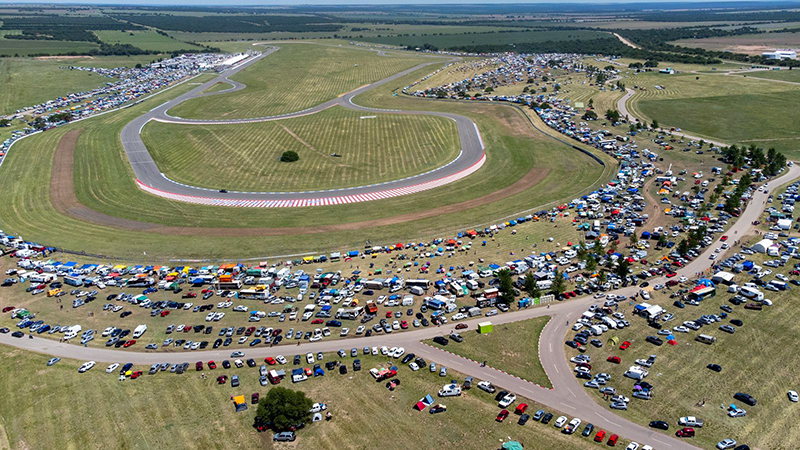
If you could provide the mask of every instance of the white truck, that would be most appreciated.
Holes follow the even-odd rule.
[[[133,335],[132,335],[134,339],[138,339],[139,338],[145,333],[147,329],[146,325],[143,324],[138,326],[134,329]]]

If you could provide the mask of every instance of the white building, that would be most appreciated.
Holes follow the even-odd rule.
[[[777,50],[773,52],[763,52],[762,56],[766,58],[776,60],[793,59],[797,59],[797,52],[794,50]]]

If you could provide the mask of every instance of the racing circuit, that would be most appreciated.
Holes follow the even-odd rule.
[[[383,199],[415,193],[439,187],[461,179],[480,169],[486,160],[485,147],[477,125],[469,119],[458,114],[421,111],[392,110],[364,107],[352,102],[355,96],[395,80],[436,62],[423,63],[310,108],[292,113],[254,118],[222,120],[187,119],[168,115],[168,110],[188,100],[204,96],[224,94],[243,89],[245,85],[228,78],[280,49],[274,46],[224,71],[217,77],[172,100],[165,102],[127,124],[121,132],[120,138],[135,175],[138,186],[148,193],[173,200],[190,203],[214,206],[271,208],[280,207],[301,207],[338,205]],[[295,192],[245,192],[237,191],[223,192],[179,183],[168,178],[161,172],[141,139],[142,128],[151,120],[175,124],[220,125],[264,122],[295,118],[317,113],[334,106],[340,106],[356,111],[379,112],[385,114],[426,115],[448,118],[455,122],[460,141],[461,149],[457,157],[445,165],[417,175],[376,184],[337,189]],[[204,93],[207,89],[219,82],[231,84],[231,88],[220,91]]]

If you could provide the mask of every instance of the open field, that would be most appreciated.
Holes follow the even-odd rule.
[[[629,86],[645,87],[646,91],[637,92],[628,103],[629,110],[638,118],[657,119],[662,126],[679,127],[688,132],[733,143],[749,145],[753,143],[767,148],[772,147],[784,152],[790,158],[800,156],[800,135],[792,124],[792,113],[795,104],[800,98],[800,86],[783,83],[773,83],[736,76],[681,74],[669,76],[653,73],[635,75],[625,82]],[[654,89],[659,84],[663,89]]]
[[[236,125],[181,125],[153,122],[143,129],[143,139],[162,172],[174,180],[193,185],[218,189],[254,191],[285,191],[327,189],[356,186],[403,178],[437,168],[455,159],[460,149],[454,123],[448,119],[428,116],[370,115],[337,107],[313,115],[282,121]],[[297,151],[301,159],[293,163],[279,162],[281,154],[289,150]]]
[[[63,41],[35,40],[4,39],[0,34],[0,56],[23,56],[39,54],[49,54],[54,55],[70,53],[85,53],[100,47],[97,44],[89,42]],[[6,34],[7,30],[3,30],[2,35]]]
[[[101,41],[110,44],[127,44],[132,45],[143,50],[150,50],[164,52],[180,50],[200,49],[202,47],[181,41],[159,34],[152,30],[132,31],[101,30],[94,32]]]
[[[400,387],[391,392],[381,383],[376,383],[367,370],[373,367],[386,366],[388,360],[382,357],[359,355],[363,370],[342,375],[332,373],[297,384],[284,381],[281,386],[304,391],[313,401],[326,402],[333,416],[332,421],[309,424],[299,433],[295,444],[273,444],[270,432],[259,434],[252,427],[257,405],[250,405],[247,411],[235,414],[230,396],[244,394],[249,404],[251,393],[258,392],[263,396],[269,388],[260,386],[256,368],[226,369],[206,370],[207,379],[202,379],[193,367],[182,376],[165,372],[147,376],[147,367],[135,367],[146,374],[137,380],[118,381],[118,371],[108,375],[103,364],[82,375],[76,372],[82,361],[65,360],[46,368],[47,357],[2,347],[0,353],[4,360],[14,360],[15,364],[4,364],[0,369],[0,384],[5,392],[14,392],[0,400],[3,427],[11,449],[44,448],[90,442],[95,446],[121,446],[134,449],[179,447],[190,449],[225,448],[235,445],[268,448],[342,448],[343,443],[352,448],[374,448],[383,444],[387,436],[425,437],[426,445],[478,449],[493,448],[509,438],[524,442],[526,448],[546,450],[554,447],[569,450],[590,447],[587,437],[562,435],[553,427],[530,421],[524,427],[516,424],[517,416],[513,414],[503,423],[493,421],[499,410],[491,395],[474,388],[460,397],[441,399],[448,411],[437,415],[413,411],[412,406],[428,393],[433,395],[452,378],[463,381],[464,376],[451,371],[446,379],[423,369],[414,373],[404,366],[399,371]],[[237,388],[216,384],[216,376],[239,374],[241,385]],[[348,356],[341,361],[352,369],[353,358]],[[28,398],[33,402],[23,406],[17,398]],[[36,399],[46,402],[46,407],[37,407]],[[533,411],[542,407],[528,400]],[[186,360],[195,363],[190,354]]]
[[[224,119],[256,117],[294,112],[313,106],[362,86],[418,64],[425,60],[410,54],[406,56],[382,56],[368,50],[299,43],[301,44],[283,44],[280,50],[235,75],[232,79],[248,85],[243,90],[223,95],[189,100],[168,111],[172,115],[189,118],[215,118]]]
[[[600,88],[584,78],[578,80],[567,78],[566,80],[562,77],[556,77],[561,83],[561,89],[557,96],[570,100],[573,105],[577,102],[582,102],[585,108],[589,106],[589,100],[593,100],[593,108],[601,118],[607,109],[616,109],[617,102],[625,93],[619,90],[612,90],[608,87]]]
[[[4,167],[37,166],[36,176],[10,170],[0,178],[0,195],[14,213],[2,217],[2,228],[23,234],[26,238],[129,260],[140,260],[145,250],[149,259],[164,261],[179,256],[211,258],[231,257],[240,258],[337,249],[362,244],[368,239],[377,242],[416,240],[453,232],[460,228],[490,223],[493,219],[552,204],[554,198],[569,200],[610,176],[613,168],[609,165],[607,174],[596,162],[578,152],[568,159],[563,158],[564,146],[531,129],[525,116],[510,106],[429,101],[391,96],[393,88],[407,84],[429,72],[429,67],[396,81],[396,86],[387,85],[356,98],[357,103],[369,106],[452,111],[467,115],[477,122],[487,146],[488,163],[475,176],[439,189],[379,202],[337,207],[273,210],[211,208],[168,201],[150,196],[138,190],[131,179],[131,172],[117,137],[120,128],[134,116],[190,88],[183,85],[158,98],[127,110],[54,130],[21,141],[8,156]],[[64,133],[78,126],[83,129],[76,150],[76,193],[79,200],[90,208],[123,218],[158,224],[187,226],[179,233],[162,234],[156,229],[125,230],[123,239],[119,239],[121,229],[88,223],[54,211],[50,203],[49,180],[55,147]],[[528,172],[544,177],[541,181],[479,206],[447,208],[511,186]],[[282,227],[269,234],[242,227]],[[197,227],[238,227],[233,231],[198,228]],[[391,219],[399,214],[403,217],[400,228]],[[420,210],[436,214],[416,215]],[[300,230],[298,225],[315,231]]]
[[[142,57],[101,57],[81,59],[54,59],[40,60],[28,58],[0,58],[0,81],[4,87],[0,91],[0,115],[11,113],[18,109],[36,104],[53,98],[71,93],[95,88],[109,81],[109,79],[83,71],[71,71],[60,68],[67,65],[105,67],[133,66],[138,62],[148,62],[154,58],[148,54],[146,59]]]
[[[439,34],[408,36],[372,37],[361,39],[365,41],[391,45],[414,46],[421,46],[425,44],[430,44],[442,49],[463,46],[501,44],[509,44],[509,51],[513,51],[513,44],[532,43],[550,41],[573,40],[586,40],[607,37],[609,33],[587,30],[538,30],[534,31],[503,31],[491,33],[473,34],[468,36],[456,34],[452,35],[437,35]]]
[[[241,40],[267,40],[332,38],[336,37],[346,39],[344,36],[354,39],[394,36],[405,34],[436,34],[441,33],[450,35],[461,34],[483,33],[497,30],[499,28],[490,26],[436,25],[429,25],[370,23],[343,23],[344,29],[334,32],[305,32],[299,33],[291,32],[251,33],[202,33],[170,31],[169,34],[180,40],[198,42]]]
[[[746,77],[761,78],[765,79],[786,81],[800,83],[800,70],[794,69],[796,70],[769,70],[748,72],[742,75]]]
[[[759,55],[763,52],[784,48],[800,48],[800,33],[771,32],[770,33],[697,39],[678,40],[670,43],[692,48],[701,48],[714,51],[724,51],[754,55]]]
[[[676,432],[678,416],[695,415],[706,422],[692,442],[708,449],[723,438],[731,437],[754,448],[788,448],[800,438],[800,430],[790,425],[800,419],[800,409],[787,399],[786,392],[791,389],[797,390],[800,381],[791,368],[798,363],[796,353],[784,351],[793,344],[800,317],[792,299],[797,296],[788,291],[777,293],[765,291],[775,304],[760,311],[749,311],[728,302],[732,295],[724,292],[725,286],[719,288],[717,296],[701,302],[700,306],[687,305],[685,309],[674,307],[667,294],[657,293],[651,303],[661,304],[676,317],[663,325],[667,329],[688,320],[693,320],[703,314],[719,314],[722,303],[735,309],[721,324],[727,324],[730,319],[739,318],[745,323],[731,335],[718,329],[720,324],[706,325],[698,332],[675,333],[678,345],[657,347],[645,342],[645,337],[656,332],[641,318],[631,315],[629,304],[619,305],[632,327],[607,334],[632,343],[629,349],[622,351],[607,342],[610,337],[605,335],[600,338],[606,345],[599,349],[588,346],[593,372],[608,372],[612,377],[608,385],[616,387],[618,392],[631,398],[633,382],[622,374],[638,358],[646,358],[652,353],[658,357],[646,380],[655,386],[654,398],[648,401],[632,398],[628,410],[618,413],[645,426],[652,420],[665,420],[671,425],[668,433]],[[745,392],[754,396],[759,402],[752,408],[731,398],[735,392]],[[727,406],[732,403],[747,410],[747,416],[738,418],[727,417]],[[700,333],[716,336],[717,342],[710,346],[692,340]],[[720,374],[705,368],[711,363],[720,364],[723,368]],[[622,364],[605,362],[609,355],[621,356]],[[597,390],[589,389],[599,402],[607,404]],[[735,282],[741,284],[749,278],[740,274]],[[774,270],[778,273],[787,273],[788,266]],[[569,350],[568,357],[577,353]],[[756,262],[763,259],[756,255]]]
[[[426,343],[478,362],[486,361],[487,365],[548,388],[552,386],[539,360],[539,337],[543,328],[549,321],[551,317],[540,317],[540,318],[500,325],[496,325],[491,333],[483,335],[479,334],[474,330],[467,329],[460,333],[465,340],[461,343],[450,340],[449,346],[443,347],[431,340]]]

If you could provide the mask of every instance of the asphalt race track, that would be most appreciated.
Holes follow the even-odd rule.
[[[223,120],[186,119],[168,115],[166,111],[189,99],[205,96],[224,94],[246,88],[244,84],[227,79],[233,75],[280,49],[274,46],[267,49],[260,55],[252,57],[222,73],[217,77],[172,100],[165,102],[127,124],[121,132],[120,138],[141,189],[154,195],[185,202],[217,206],[250,207],[302,207],[344,204],[389,198],[428,190],[459,180],[477,171],[485,161],[485,149],[477,125],[469,119],[461,115],[435,112],[388,110],[359,106],[352,100],[355,96],[395,80],[436,62],[423,63],[371,84],[366,85],[336,98],[304,110],[286,114],[254,118]],[[293,192],[252,192],[230,191],[225,193],[210,189],[187,185],[171,180],[161,173],[141,139],[140,133],[145,124],[152,120],[179,124],[222,125],[273,121],[294,118],[317,113],[333,106],[339,106],[358,111],[387,114],[431,115],[450,119],[455,121],[461,147],[459,155],[448,164],[424,173],[401,179],[370,185],[328,190]],[[231,84],[231,88],[217,92],[203,93],[209,88],[219,82]]]

